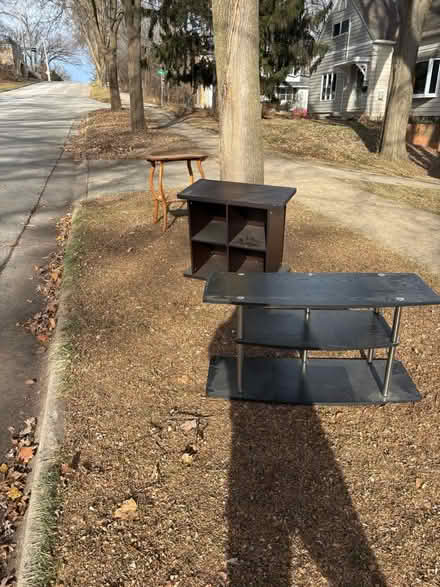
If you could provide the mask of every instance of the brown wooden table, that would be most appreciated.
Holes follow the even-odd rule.
[[[168,226],[168,211],[170,203],[181,202],[181,200],[167,200],[166,194],[163,183],[165,163],[182,161],[186,161],[191,185],[194,181],[194,177],[191,162],[196,161],[201,178],[205,179],[202,162],[206,160],[209,155],[201,153],[189,152],[188,153],[162,154],[153,154],[147,157],[147,161],[149,161],[151,165],[149,180],[151,194],[154,201],[153,222],[157,223],[159,219],[159,203],[161,201],[163,217],[162,231],[165,232]],[[159,165],[159,186],[157,191],[155,188],[154,181],[155,173],[157,165]]]

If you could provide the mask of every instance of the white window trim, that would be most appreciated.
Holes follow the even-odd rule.
[[[321,75],[321,82],[320,101],[323,102],[327,102],[334,101],[336,97],[337,87],[337,72],[328,72]],[[323,97],[324,82],[324,79],[327,75],[328,77],[328,81],[327,85],[329,84],[331,89],[333,85],[333,81],[336,77],[334,96],[331,90],[329,99],[328,97]]]
[[[440,58],[431,58],[429,59],[421,59],[416,63],[420,63],[428,61],[429,62],[425,85],[425,89],[424,93],[420,94],[413,94],[413,98],[430,98],[439,96],[440,88],[440,69],[437,77],[437,84],[434,93],[430,93],[429,89],[431,82],[432,73],[434,61],[440,61]]]

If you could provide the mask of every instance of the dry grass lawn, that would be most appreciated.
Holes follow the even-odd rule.
[[[72,135],[69,142],[64,149],[72,154],[75,159],[145,159],[147,155],[156,152],[176,151],[189,149],[193,146],[190,141],[168,131],[163,131],[159,129],[149,129],[147,120],[147,130],[132,134],[130,126],[130,114],[127,109],[116,113],[106,109],[91,112],[80,124],[78,132]]]
[[[0,79],[0,92],[7,91],[20,88],[21,87],[29,85],[32,83],[37,83],[39,82],[19,81],[1,81]]]
[[[379,140],[380,129],[377,123],[369,122],[362,123],[354,121],[346,122],[323,120],[300,119],[296,120],[285,117],[263,119],[263,130],[266,149],[281,152],[298,158],[311,159],[333,163],[337,165],[358,169],[363,169],[382,174],[409,177],[427,175],[427,170],[424,166],[418,165],[411,161],[405,164],[385,161],[376,153]],[[185,118],[186,121],[200,128],[214,132],[218,132],[218,122],[205,111],[197,111]],[[422,164],[427,166],[431,164],[429,159]]]
[[[363,190],[385,198],[406,203],[414,207],[438,214],[440,214],[440,191],[439,187],[428,188],[410,187],[398,184],[394,185],[363,181],[357,182],[349,179],[350,186],[354,189]]]
[[[106,103],[110,103],[110,95],[109,88],[103,87],[96,83],[90,84],[89,97],[92,99]]]
[[[233,313],[230,307],[202,304],[203,282],[186,279],[181,275],[190,262],[186,218],[178,219],[164,235],[151,222],[151,208],[146,193],[128,195],[84,203],[75,231],[74,260],[74,289],[68,304],[71,363],[67,375],[64,459],[64,477],[60,491],[64,504],[58,542],[58,587],[178,586],[183,587],[321,587],[328,585],[350,587],[433,587],[439,585],[440,485],[440,357],[440,308],[415,308],[403,312],[402,341],[398,352],[424,399],[415,405],[388,405],[384,407],[302,407],[208,400],[204,392],[210,354],[232,350]],[[285,259],[296,271],[418,271],[412,263],[292,202],[288,210]],[[419,271],[438,291],[440,280]]]

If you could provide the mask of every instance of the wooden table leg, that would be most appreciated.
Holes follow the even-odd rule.
[[[200,175],[202,179],[205,179],[205,174],[202,166],[202,162],[201,160],[197,160],[197,164]]]
[[[155,191],[154,184],[154,180],[155,170],[156,166],[154,162],[152,162],[151,165],[149,177],[149,181],[150,189],[153,201],[153,223],[157,223],[158,219],[159,203],[157,195]]]
[[[188,171],[190,178],[190,183],[193,184],[194,182],[194,177],[192,169],[191,162],[190,160],[187,160],[187,165]]]
[[[164,189],[163,184],[164,166],[164,162],[160,160],[159,173],[159,189],[161,197],[162,204],[163,218],[162,231],[165,232],[168,226],[168,206]]]

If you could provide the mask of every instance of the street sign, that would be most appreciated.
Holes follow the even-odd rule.
[[[160,76],[165,76],[168,72],[165,70],[161,68],[157,70],[157,74]]]

